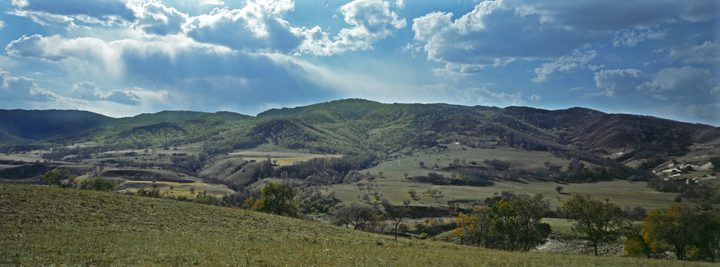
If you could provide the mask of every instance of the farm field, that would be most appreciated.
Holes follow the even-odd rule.
[[[377,184],[370,192],[376,191],[385,198],[395,203],[401,203],[405,200],[410,200],[408,190],[414,189],[420,197],[420,201],[411,201],[410,205],[419,206],[431,206],[435,207],[446,206],[448,200],[483,201],[487,198],[495,196],[504,191],[512,191],[516,193],[535,194],[543,194],[553,210],[574,194],[586,194],[595,199],[606,199],[622,207],[629,206],[640,206],[649,210],[665,207],[674,201],[677,194],[659,192],[647,187],[645,182],[631,182],[620,180],[591,183],[563,184],[541,181],[527,181],[523,183],[507,181],[496,182],[494,186],[480,187],[424,184],[402,179],[392,178],[376,178],[373,184]],[[360,195],[367,194],[367,190],[359,190],[356,184],[342,184],[329,186],[327,191],[335,192],[337,197],[346,202],[357,202]],[[442,192],[443,197],[436,200],[429,197],[425,197],[420,193],[429,189],[436,189]],[[563,194],[559,194],[555,189],[558,185],[563,187]],[[369,183],[364,180],[359,183]]]
[[[0,183],[0,210],[4,216],[0,221],[0,265],[180,265],[289,266],[546,266],[568,265],[581,266],[686,266],[687,262],[616,257],[602,257],[531,252],[518,253],[463,246],[440,242],[400,238],[397,242],[392,237],[367,233],[313,222],[241,210],[161,199],[147,198],[108,193],[46,187],[16,185]],[[694,262],[695,266],[712,266],[708,264]]]

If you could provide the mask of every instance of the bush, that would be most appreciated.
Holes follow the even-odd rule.
[[[75,178],[71,175],[69,170],[65,169],[58,169],[49,171],[43,175],[43,179],[46,184],[63,188],[71,188],[75,186]]]
[[[96,178],[83,180],[80,184],[79,189],[84,190],[88,190],[105,191],[109,192],[114,190],[116,186],[114,182],[108,179],[106,179],[99,177],[94,177]]]
[[[161,197],[160,192],[160,190],[156,188],[151,189],[147,189],[143,186],[142,186],[137,189],[136,193],[138,196],[149,197],[159,198]]]

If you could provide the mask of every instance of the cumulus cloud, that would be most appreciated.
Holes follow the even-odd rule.
[[[14,101],[22,101],[45,102],[54,100],[59,97],[54,92],[39,87],[32,79],[21,76],[19,77],[13,76],[8,72],[0,69],[0,92],[2,92],[3,97],[3,101],[13,102]]]
[[[595,70],[603,66],[589,65],[588,63],[597,56],[597,52],[593,50],[582,52],[576,50],[569,56],[563,56],[553,62],[545,63],[540,67],[534,70],[536,76],[531,80],[537,83],[560,77],[565,73],[574,72],[588,68]]]
[[[125,91],[121,91],[113,90],[108,92],[104,92],[100,91],[94,83],[85,81],[77,83],[73,86],[72,91],[78,99],[88,100],[93,101],[108,101],[128,105],[138,105],[142,104],[140,97],[131,92]]]
[[[606,89],[605,94],[609,96],[618,96],[620,97],[638,93],[640,88],[647,80],[647,78],[643,71],[636,69],[614,69],[610,70],[602,70],[595,73],[594,79],[597,87]]]
[[[258,0],[249,2],[241,9],[214,9],[211,13],[189,18],[189,25],[190,29],[187,35],[199,42],[217,44],[225,46],[241,51],[253,52],[266,50],[288,52],[298,47],[301,41],[298,31],[290,26],[282,17],[286,12],[294,9],[294,2],[287,0]]]
[[[700,45],[685,44],[671,49],[668,56],[671,60],[683,62],[685,64],[698,63],[711,64],[720,62],[720,43],[712,41],[706,41]]]
[[[37,23],[44,25],[67,27],[75,25],[74,21],[79,21],[85,23],[95,23],[106,24],[130,22],[135,21],[135,14],[127,5],[123,0],[71,0],[60,2],[53,0],[12,0],[13,10],[9,12],[14,15],[30,18]]]
[[[471,75],[475,75],[483,72],[485,66],[480,64],[471,64],[453,63],[449,62],[445,64],[444,68],[439,68],[433,69],[434,73],[439,76],[450,77],[456,79],[467,76]]]
[[[672,23],[678,21],[706,21],[716,16],[720,12],[717,2],[713,0],[686,1],[682,2],[667,0],[640,0],[636,1],[616,0],[580,1],[496,0],[498,1],[479,1],[473,10],[453,20],[454,14],[447,12],[433,12],[414,19],[413,29],[416,41],[424,46],[428,59],[444,63],[478,64],[487,65],[519,59],[531,60],[546,59],[563,56],[600,38],[611,37],[613,32],[617,32],[614,41],[614,46],[633,46],[650,39],[659,39],[665,37],[665,31],[655,29],[660,23]],[[537,70],[537,82],[546,79],[545,72],[561,71],[564,65],[551,63]]]
[[[650,94],[659,99],[665,99],[692,96],[702,93],[709,93],[717,87],[716,80],[712,73],[707,69],[686,66],[681,68],[666,68],[659,71],[653,76],[652,80],[643,84],[640,88],[643,91]]]
[[[483,1],[475,6],[474,10],[452,21],[453,14],[445,12],[434,12],[415,19],[412,28],[415,34],[415,40],[425,43],[424,48],[427,53],[428,59],[440,62],[451,63],[491,65],[503,65],[518,58],[534,59],[561,56],[593,39],[592,34],[544,24],[538,14],[522,13],[516,7],[509,5],[507,1]]]
[[[187,14],[180,12],[174,8],[168,7],[160,3],[154,2],[150,2],[146,3],[140,3],[132,7],[137,17],[136,25],[145,32],[151,34],[165,35],[170,34],[176,34],[182,31],[182,28],[185,24],[188,18]]]
[[[328,34],[323,32],[320,27],[315,27],[311,29],[304,29],[302,33],[306,38],[300,48],[301,51],[318,55],[331,55],[341,53],[345,51],[367,50],[373,48],[372,44],[393,34],[398,30],[406,27],[407,23],[405,19],[400,17],[394,12],[390,10],[390,3],[386,1],[376,0],[356,0],[340,7],[345,22],[354,27],[350,28],[343,28],[331,42]]]
[[[4,28],[5,24],[5,22],[1,20],[0,21],[0,29]]]

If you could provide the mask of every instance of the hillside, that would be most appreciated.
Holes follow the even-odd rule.
[[[0,183],[0,248],[0,265],[176,265],[293,266],[537,266],[681,266],[689,263],[676,261],[536,253],[515,253],[462,246],[440,242],[404,239],[394,241],[391,237],[366,233],[313,222],[233,209],[162,199],[146,198],[108,193]],[[693,262],[699,267],[704,263]]]

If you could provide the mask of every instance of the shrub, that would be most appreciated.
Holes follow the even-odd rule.
[[[49,171],[43,175],[43,179],[46,184],[63,188],[71,188],[75,186],[75,178],[71,175],[69,170],[65,169],[58,169]]]
[[[94,177],[96,178],[83,180],[80,184],[79,189],[86,190],[109,191],[107,192],[112,191],[114,190],[116,186],[114,182],[108,179],[106,179],[99,177]]]

